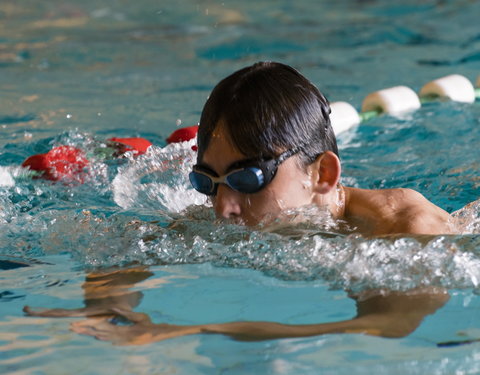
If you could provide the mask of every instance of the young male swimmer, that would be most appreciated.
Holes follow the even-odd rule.
[[[221,81],[214,89],[206,103],[202,113],[198,135],[198,153],[197,162],[189,177],[195,189],[210,196],[217,216],[236,223],[252,226],[281,214],[284,210],[313,204],[327,209],[334,218],[345,222],[356,231],[368,236],[403,234],[444,234],[452,232],[450,215],[411,189],[369,190],[346,187],[339,184],[341,169],[335,137],[330,123],[328,102],[315,86],[293,68],[279,63],[263,62],[240,70]],[[364,333],[389,337],[404,336],[415,330],[425,315],[433,313],[449,299],[448,294],[443,290],[423,288],[404,293],[396,292],[385,293],[373,292],[357,300],[357,316],[353,319],[339,322],[304,325],[290,325],[267,322],[237,322],[188,326],[153,324],[145,314],[136,313],[122,305],[91,309],[33,311],[26,307],[27,314],[40,316],[109,315],[123,316],[135,324],[129,326],[116,326],[105,317],[85,320],[72,325],[73,331],[122,344],[142,344],[178,336],[200,333],[216,333],[228,335],[238,339],[257,340],[287,337],[309,336],[330,333]]]
[[[242,69],[221,81],[214,89],[206,103],[201,117],[198,135],[198,158],[190,177],[193,186],[200,192],[211,196],[216,216],[247,225],[255,225],[267,217],[274,217],[286,209],[312,204],[328,208],[333,217],[345,221],[358,232],[368,235],[380,235],[404,233],[417,234],[442,234],[451,232],[449,214],[424,198],[421,194],[409,189],[368,190],[345,187],[339,184],[341,169],[335,136],[330,123],[328,102],[315,86],[293,68],[279,63],[264,62]]]

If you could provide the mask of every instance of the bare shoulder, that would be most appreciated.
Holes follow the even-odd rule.
[[[389,201],[395,200],[395,202],[399,207],[412,208],[417,208],[421,207],[425,205],[431,205],[437,207],[432,203],[428,200],[419,192],[409,188],[397,188],[393,189],[377,190],[383,194],[388,202]]]
[[[431,202],[420,193],[414,190],[401,188],[403,189],[392,189],[384,193],[391,196],[386,201],[394,201],[395,210],[391,213],[396,223],[395,228],[397,233],[424,234],[449,234],[452,232],[451,227],[451,216],[444,210]]]
[[[400,188],[395,189],[374,190],[358,189],[354,189],[351,193],[351,197],[353,205],[357,214],[374,223],[375,229],[373,233],[377,235],[390,234],[447,234],[452,233],[451,224],[451,216],[445,211],[428,200],[420,193],[412,189]]]

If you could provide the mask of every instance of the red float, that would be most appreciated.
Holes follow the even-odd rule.
[[[74,180],[79,182],[83,182],[83,178],[82,173],[89,163],[83,151],[75,147],[62,145],[54,148],[47,153],[34,155],[26,159],[22,164],[23,167],[27,167],[35,171],[41,172],[40,177],[54,181],[63,180]]]

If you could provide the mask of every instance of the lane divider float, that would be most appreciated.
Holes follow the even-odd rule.
[[[336,135],[372,118],[384,114],[396,116],[419,109],[423,103],[439,99],[467,103],[472,103],[480,98],[480,74],[476,79],[476,89],[467,78],[458,74],[452,74],[432,81],[424,85],[420,90],[418,95],[407,86],[397,86],[380,90],[367,95],[362,102],[360,114],[349,102],[341,101],[330,103],[331,111],[330,115],[332,126]],[[32,177],[56,181],[60,180],[73,181],[84,183],[84,173],[90,163],[86,154],[81,150],[72,146],[62,145],[52,148],[48,153],[32,155],[23,162],[22,166],[32,171]],[[97,153],[107,159],[121,157],[127,152],[131,152],[135,157],[144,154],[152,144],[149,140],[140,137],[124,138],[114,137],[107,140],[107,146]],[[188,141],[197,137],[198,125],[176,129],[167,139],[168,144]],[[196,151],[196,145],[191,148]]]
[[[431,102],[437,100],[449,100],[464,103],[472,103],[480,99],[480,74],[477,78],[476,83],[476,89],[466,77],[458,74],[452,74],[432,81],[424,85],[420,90],[418,96],[413,90],[406,86],[397,86],[377,91],[366,96],[363,101],[360,114],[354,107],[348,103],[343,101],[331,103],[331,114],[330,116],[333,129],[336,135],[372,118],[384,114],[388,114],[392,116],[398,116],[419,109],[423,103]]]
[[[54,181],[82,183],[84,182],[87,170],[91,162],[88,155],[82,150],[76,147],[67,145],[61,145],[51,149],[47,153],[36,154],[29,157],[22,163],[22,167],[26,168],[31,172],[30,177],[37,179],[39,178]],[[113,137],[106,140],[106,147],[97,148],[92,155],[96,159],[108,160],[116,158],[123,157],[128,151],[135,157],[146,153],[153,144],[148,140],[141,137],[133,137],[125,138]],[[187,141],[196,137],[198,126],[194,126],[186,128],[179,129],[167,138],[167,143],[175,143]]]

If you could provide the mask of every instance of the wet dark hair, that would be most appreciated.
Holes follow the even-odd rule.
[[[219,82],[212,92],[203,109],[198,134],[198,162],[201,162],[213,133],[217,126],[223,126],[229,136],[232,143],[238,150],[249,158],[262,157],[269,158],[278,156],[283,151],[299,147],[301,150],[299,154],[303,166],[309,165],[321,154],[329,150],[338,155],[337,143],[329,118],[330,108],[327,100],[313,84],[292,67],[280,63],[270,62],[260,62],[236,72]]]

